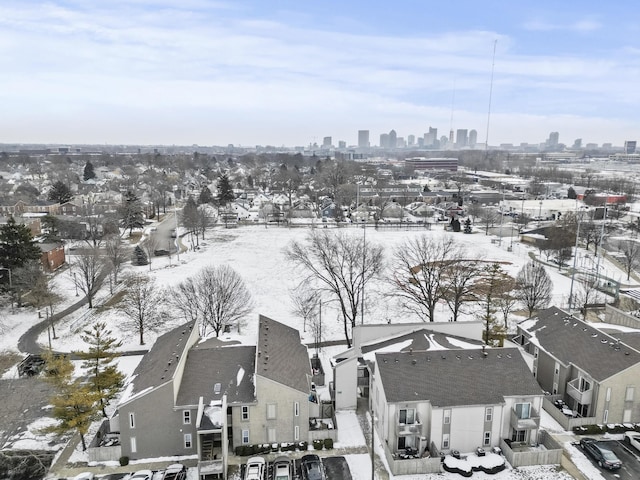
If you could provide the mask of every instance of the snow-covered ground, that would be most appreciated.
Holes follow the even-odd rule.
[[[303,272],[295,269],[286,259],[284,250],[292,240],[302,241],[309,232],[309,228],[266,228],[262,225],[232,229],[217,229],[208,233],[199,250],[181,253],[179,263],[176,256],[154,258],[150,268],[127,266],[121,276],[133,271],[145,273],[154,278],[159,288],[165,289],[165,298],[171,295],[170,288],[209,265],[229,265],[241,275],[254,299],[255,307],[239,334],[235,332],[224,336],[247,343],[256,342],[258,313],[299,329],[304,343],[314,341],[310,328],[304,330],[302,320],[293,313],[290,291],[300,282]],[[393,253],[405,240],[424,234],[436,237],[449,234],[466,247],[469,257],[503,262],[503,268],[514,277],[530,258],[530,254],[539,254],[536,249],[504,237],[500,243],[480,231],[472,235],[446,232],[439,226],[432,231],[366,229],[366,241],[383,245],[388,263]],[[107,323],[114,336],[123,341],[123,350],[149,349],[158,335],[185,321],[168,306],[163,309],[172,313],[171,320],[158,331],[145,333],[145,345],[139,345],[138,336],[122,328],[124,315],[116,308],[88,309],[85,305],[56,325],[57,338],[51,340],[52,347],[62,352],[86,348],[78,333],[98,319]],[[382,278],[367,288],[365,319],[370,323],[420,321],[416,317],[402,310],[396,302],[383,294],[389,287]],[[0,351],[17,351],[17,339],[31,326],[40,321],[37,311],[27,308],[0,313]],[[341,340],[345,337],[337,309],[325,302],[322,317],[322,340]],[[565,478],[553,468],[534,467],[502,472],[489,478],[495,479],[549,479]],[[556,267],[546,267],[554,286],[552,304],[566,308],[572,279],[559,273]],[[352,426],[340,430],[339,445],[345,447],[365,445],[356,417],[340,415],[338,423]],[[55,309],[59,311],[78,300],[72,276],[66,270],[55,277],[55,290],[63,296],[63,302]],[[346,455],[355,479],[370,478],[370,461],[366,455]],[[339,346],[324,348],[318,352],[323,360],[327,386],[333,375],[327,359],[345,348]],[[121,357],[118,365],[126,375],[131,375],[141,356]],[[542,425],[552,432],[561,433],[562,428],[543,412]],[[446,321],[451,317],[445,304],[440,304],[436,313],[438,321]],[[98,296],[97,303],[102,304],[108,297],[108,284]],[[363,235],[363,229],[349,228],[343,230],[347,235]],[[38,436],[25,433],[24,443],[38,443]],[[73,452],[72,461],[86,461],[85,453]],[[470,308],[461,317],[461,321],[476,319]],[[46,330],[38,341],[43,345],[49,344]],[[616,267],[603,260],[603,268],[614,271]],[[5,378],[16,376],[15,368],[4,374]],[[402,480],[414,480],[419,476],[402,476]],[[51,440],[45,436],[40,436],[41,445]],[[485,478],[481,472],[475,472],[473,478]],[[522,319],[513,313],[511,321]],[[430,479],[430,476],[420,475],[421,480]],[[432,478],[449,478],[441,475]]]

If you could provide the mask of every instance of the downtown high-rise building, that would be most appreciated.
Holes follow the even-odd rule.
[[[396,131],[392,129],[389,133],[389,143],[388,148],[395,148],[398,146],[397,143],[397,135]]]
[[[322,147],[326,149],[328,149],[332,147],[332,138],[331,136],[327,136],[323,138],[323,142]]]
[[[559,132],[551,132],[548,139],[546,143],[548,147],[554,147],[558,146],[559,142]]]
[[[361,148],[368,148],[370,145],[369,134],[369,130],[359,130],[358,133],[358,147]]]
[[[456,131],[456,135],[455,146],[458,148],[466,147],[468,144],[468,133],[467,129],[459,129]]]
[[[424,134],[424,146],[431,146],[435,145],[438,139],[437,134],[438,133],[437,128],[429,127],[429,131],[428,132]]]
[[[474,149],[477,143],[477,130],[473,129],[469,131],[468,142],[468,146]]]

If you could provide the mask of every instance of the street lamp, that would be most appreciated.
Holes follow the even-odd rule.
[[[74,281],[75,289],[75,295],[78,296],[79,296],[78,287],[77,279],[77,275],[76,272],[73,272]]]

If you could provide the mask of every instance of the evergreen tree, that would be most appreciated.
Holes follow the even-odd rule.
[[[13,270],[22,266],[29,261],[40,259],[42,252],[34,240],[30,230],[27,226],[17,223],[13,217],[9,217],[7,223],[0,226],[0,266]]]
[[[55,242],[61,240],[60,231],[60,226],[61,222],[57,217],[53,215],[48,214],[41,218],[41,223],[43,231],[43,237],[48,241]]]
[[[116,340],[104,322],[98,322],[89,329],[84,330],[81,339],[90,346],[88,351],[75,352],[76,356],[83,361],[82,366],[86,371],[89,383],[94,393],[99,400],[100,407],[103,416],[107,419],[106,407],[118,394],[122,390],[124,375],[117,368],[114,361],[118,354],[115,350],[122,346],[122,342]]]
[[[472,232],[471,221],[468,217],[464,223],[464,233],[469,234],[473,233]]]
[[[44,428],[45,432],[60,434],[65,434],[75,430],[80,434],[83,451],[87,449],[84,437],[97,412],[98,398],[90,384],[86,383],[83,377],[73,377],[74,367],[70,359],[63,355],[58,355],[48,352],[45,356],[45,380],[54,386],[57,392],[49,401],[53,404],[52,415],[60,423]]]
[[[202,189],[199,196],[198,201],[200,205],[204,204],[211,203],[213,202],[214,198],[211,192],[208,187],[204,186]]]
[[[64,182],[60,181],[56,181],[52,186],[48,193],[48,200],[58,203],[62,204],[70,201],[74,198],[68,186]]]
[[[132,258],[132,262],[134,265],[143,266],[148,264],[149,263],[147,255],[144,250],[140,245],[137,245],[134,249]]]
[[[475,294],[483,306],[483,310],[479,318],[484,323],[485,329],[483,336],[485,344],[493,346],[502,346],[506,332],[506,329],[500,324],[496,315],[499,305],[500,299],[507,295],[515,288],[515,279],[505,272],[498,263],[494,263],[484,268],[479,279],[474,283]]]
[[[124,196],[123,201],[119,209],[120,226],[126,229],[129,229],[129,235],[131,235],[133,228],[144,228],[144,217],[142,205],[138,197],[131,191],[127,191]]]
[[[97,177],[95,173],[94,168],[91,162],[87,161],[86,165],[85,165],[83,174],[83,178],[85,181],[90,180]]]
[[[227,173],[222,173],[219,178],[218,185],[218,200],[223,206],[235,199],[235,195],[228,177]]]

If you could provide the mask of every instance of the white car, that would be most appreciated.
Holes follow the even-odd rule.
[[[265,462],[264,458],[260,457],[252,457],[247,460],[245,475],[244,480],[264,480]]]
[[[131,480],[152,480],[153,478],[153,472],[150,470],[141,470],[136,472],[128,479]]]
[[[629,445],[633,446],[636,450],[640,451],[640,432],[628,431],[629,432],[625,432],[624,441]]]

